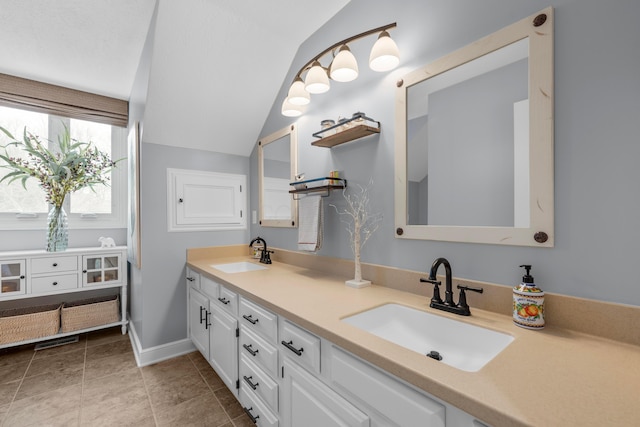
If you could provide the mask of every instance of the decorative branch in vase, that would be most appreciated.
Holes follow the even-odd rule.
[[[370,201],[369,193],[373,183],[372,178],[366,187],[356,184],[357,190],[352,194],[347,194],[347,189],[343,189],[343,196],[346,202],[346,206],[343,210],[339,210],[335,205],[331,205],[339,215],[347,219],[341,219],[347,226],[346,228],[351,238],[351,248],[354,255],[354,279],[345,282],[346,285],[357,288],[365,287],[371,285],[371,282],[362,278],[361,265],[361,251],[363,247],[369,239],[378,228],[382,219],[382,214],[372,214],[370,211]]]
[[[47,146],[49,141],[43,142],[40,137],[33,134],[24,129],[22,140],[18,140],[6,129],[0,126],[0,130],[12,141],[3,146],[5,154],[0,154],[0,159],[4,161],[0,167],[11,170],[0,179],[9,183],[20,180],[25,191],[27,178],[35,178],[46,195],[46,201],[52,206],[48,215],[47,238],[47,251],[53,252],[66,250],[68,243],[68,230],[66,213],[63,206],[67,195],[81,189],[99,184],[107,185],[110,178],[108,174],[116,165],[116,161],[111,160],[109,155],[94,147],[91,142],[82,142],[71,138],[69,130],[66,126],[64,132],[59,136],[56,149],[51,151]],[[14,146],[26,153],[26,158],[11,156],[8,151],[9,146]]]

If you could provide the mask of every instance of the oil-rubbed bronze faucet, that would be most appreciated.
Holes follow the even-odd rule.
[[[251,247],[257,242],[262,242],[263,246],[261,250],[261,257],[259,262],[261,263],[268,264],[272,264],[272,262],[270,256],[270,254],[274,252],[267,249],[267,244],[265,240],[262,238],[258,236],[250,242],[249,247]]]
[[[430,307],[450,312],[461,315],[469,316],[471,313],[468,305],[466,301],[466,290],[483,293],[483,288],[474,288],[466,286],[456,285],[460,290],[458,304],[454,303],[453,299],[451,266],[448,260],[444,258],[437,258],[432,265],[428,279],[421,278],[419,282],[432,283],[434,286],[433,296],[430,303]],[[443,264],[445,268],[445,299],[443,302],[440,296],[439,286],[442,283],[436,279],[437,269]]]

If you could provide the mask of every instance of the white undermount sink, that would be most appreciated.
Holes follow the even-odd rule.
[[[342,319],[342,321],[389,341],[421,354],[427,355],[434,351],[438,353],[442,358],[440,362],[465,371],[474,372],[479,370],[512,342],[514,338],[509,335],[423,311],[396,304],[386,304],[352,316]]]
[[[244,261],[240,262],[221,264],[212,264],[211,267],[212,267],[226,273],[237,273],[253,271],[262,270],[267,269],[267,267],[254,263]]]

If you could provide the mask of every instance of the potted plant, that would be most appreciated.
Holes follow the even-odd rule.
[[[24,129],[22,140],[18,140],[6,129],[0,126],[0,130],[12,141],[3,147],[5,152],[0,157],[4,162],[0,167],[10,170],[0,180],[11,182],[20,180],[26,191],[26,179],[35,178],[46,195],[46,200],[52,206],[48,215],[47,236],[47,251],[53,252],[66,250],[68,243],[67,219],[63,204],[67,195],[83,188],[99,184],[107,185],[110,178],[107,173],[117,164],[106,153],[102,152],[90,142],[82,142],[71,138],[69,130],[66,126],[64,132],[59,136],[56,150],[47,149],[48,141],[43,142],[40,138]],[[26,153],[26,158],[10,156],[7,150],[8,146],[16,146]]]

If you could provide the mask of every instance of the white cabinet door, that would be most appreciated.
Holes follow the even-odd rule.
[[[83,262],[83,281],[82,286],[89,286],[113,284],[122,282],[124,269],[123,264],[123,259],[121,251],[116,253],[105,253],[88,255],[82,256]]]
[[[4,260],[0,261],[0,299],[4,296],[18,295],[25,294],[26,286],[26,278],[25,266],[26,264],[24,259],[20,259],[16,260]]]
[[[189,291],[189,302],[190,336],[191,340],[205,358],[209,358],[209,334],[210,314],[208,310],[209,304],[209,300],[197,291],[192,288]]]
[[[284,426],[296,427],[300,426],[311,427],[328,427],[337,426],[362,427],[370,425],[369,417],[336,393],[319,380],[295,363],[284,357],[283,365],[284,369],[283,388],[281,415]]]
[[[194,231],[224,229],[246,229],[246,175],[216,173],[203,171],[168,169],[168,231]]]
[[[237,396],[238,366],[238,321],[212,302],[210,304],[211,321],[210,332],[210,345],[209,360],[211,364],[220,377],[231,391]]]

